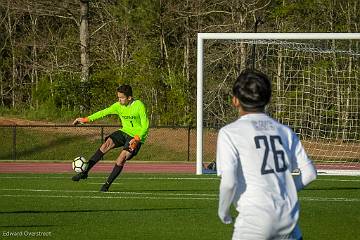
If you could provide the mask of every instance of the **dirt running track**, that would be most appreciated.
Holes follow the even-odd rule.
[[[2,162],[0,165],[0,173],[74,173],[71,167],[71,163],[57,163],[25,162]],[[142,173],[195,173],[195,163],[144,163],[128,162],[124,169],[125,172]],[[98,163],[91,171],[96,172],[102,173],[104,172],[108,173],[113,169],[114,163]]]

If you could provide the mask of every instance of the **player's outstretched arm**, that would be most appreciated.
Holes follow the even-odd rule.
[[[77,118],[73,121],[73,125],[84,124],[89,122],[89,119],[86,117],[82,118]]]

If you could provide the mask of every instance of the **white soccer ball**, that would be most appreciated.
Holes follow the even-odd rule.
[[[80,156],[81,157],[77,157],[73,160],[72,165],[73,170],[78,173],[84,172],[87,168],[88,167],[88,163],[84,157]]]

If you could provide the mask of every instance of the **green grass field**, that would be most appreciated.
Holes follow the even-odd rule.
[[[217,206],[219,179],[213,175],[198,176],[187,174],[138,174],[124,173],[115,183],[108,194],[97,192],[107,175],[101,174],[92,174],[88,180],[77,183],[71,182],[69,174],[0,174],[1,183],[0,192],[0,229],[1,239],[29,239],[29,234],[41,239],[166,239],[231,239],[232,231],[232,226],[221,224],[217,217]],[[305,239],[357,239],[360,235],[360,179],[356,177],[348,177],[320,176],[317,180],[300,193],[301,211],[301,218],[300,223]]]

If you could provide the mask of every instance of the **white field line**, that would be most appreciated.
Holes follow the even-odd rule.
[[[105,193],[104,196],[82,196],[76,195],[78,196],[70,195],[41,195],[33,194],[35,195],[25,194],[1,194],[0,197],[13,197],[17,198],[19,197],[40,198],[74,198],[97,199],[143,199],[162,200],[160,199],[167,200],[218,200],[218,198],[200,197],[191,198],[179,197],[174,197],[140,196],[114,196],[108,193]],[[360,199],[352,198],[324,198],[314,197],[316,198],[308,197],[304,197],[299,199],[302,201],[306,201],[335,202],[360,202]]]
[[[23,194],[19,195],[13,194],[4,194],[0,195],[0,197],[21,197],[48,198],[75,198],[96,199],[147,199],[158,200],[162,199],[169,200],[217,200],[217,198],[211,198],[201,197],[203,198],[197,197],[192,198],[178,197],[159,197],[153,196],[155,197],[147,196],[111,196],[111,194],[107,193],[106,193],[102,196],[82,196],[76,195],[78,196],[68,195],[27,195]]]
[[[214,177],[199,178],[197,177],[123,177],[120,179],[127,180],[220,180],[220,178]],[[71,176],[67,177],[63,176],[62,177],[58,176],[41,176],[37,177],[33,176],[25,176],[21,177],[13,176],[0,176],[0,179],[20,179],[18,180],[25,179],[71,179]],[[106,178],[106,176],[100,177],[95,177],[89,176],[89,179],[102,179]]]
[[[316,181],[326,181],[341,182],[360,182],[360,179],[316,179]]]
[[[163,199],[168,200],[218,200],[218,194],[193,194],[159,193],[152,193],[130,192],[114,192],[100,193],[97,191],[87,191],[65,190],[34,189],[0,189],[0,191],[19,191],[38,192],[42,193],[46,192],[65,193],[93,193],[104,194],[99,196],[93,195],[92,196],[86,195],[60,195],[26,194],[0,194],[0,197],[24,197],[35,198],[39,197],[44,198],[75,198],[98,199],[148,199],[159,200]],[[360,202],[360,198],[342,198],[320,197],[299,197],[300,201],[332,202]]]
[[[121,194],[128,195],[148,195],[167,196],[196,196],[213,197],[217,197],[217,194],[211,194],[191,193],[158,193],[152,192],[154,193],[144,192],[123,192],[119,191],[121,192],[108,192],[105,194],[112,194],[117,195],[115,194],[123,195]],[[63,193],[99,193],[99,191],[91,190],[60,190],[40,189],[16,189],[2,188],[4,189],[0,189],[0,191],[11,191],[32,192],[53,192],[58,193],[56,192]]]
[[[329,176],[360,176],[360,171],[358,169],[350,170],[334,170],[318,169],[318,175]]]
[[[222,178],[218,177],[208,177],[204,178],[192,177],[122,177],[118,179],[125,180],[219,180]],[[25,176],[21,177],[13,176],[0,176],[0,179],[20,179],[18,180],[25,179],[69,179],[72,177],[62,176]],[[314,181],[324,181],[343,182],[360,182],[360,179],[345,179],[319,178]],[[94,177],[90,176],[89,179],[106,179],[106,176],[100,177]],[[90,184],[104,184],[102,183],[91,183],[90,181]],[[117,183],[112,183],[115,184]]]
[[[360,199],[358,198],[337,198],[319,197],[300,197],[299,199],[302,201],[314,201],[331,202],[360,202]]]

